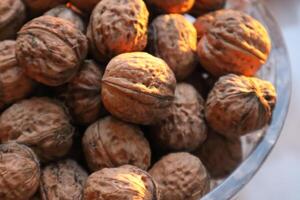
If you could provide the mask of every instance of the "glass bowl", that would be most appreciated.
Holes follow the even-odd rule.
[[[263,3],[257,0],[228,0],[227,8],[232,8],[246,12],[264,24],[270,34],[272,41],[272,51],[269,59],[266,65],[258,72],[257,76],[273,83],[276,88],[278,96],[278,101],[274,111],[272,122],[268,126],[263,129],[247,135],[241,138],[242,142],[243,154],[244,160],[234,172],[225,179],[216,181],[215,188],[200,200],[227,200],[237,196],[239,192],[251,179],[262,165],[265,160],[276,143],[279,137],[287,115],[290,100],[291,90],[291,69],[286,48],[282,36],[280,29],[272,16]]]

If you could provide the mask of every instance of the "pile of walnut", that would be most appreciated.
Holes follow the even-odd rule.
[[[271,50],[271,43],[268,33],[261,23],[245,13],[223,9],[226,0],[69,0],[0,0],[0,162],[0,200],[32,200],[36,199],[51,200],[198,200],[210,191],[211,180],[225,177],[239,165],[242,159],[241,136],[262,128],[271,122],[273,108],[276,103],[276,92],[271,83],[253,77],[266,62]],[[198,18],[194,24],[190,23],[184,15],[186,12]]]

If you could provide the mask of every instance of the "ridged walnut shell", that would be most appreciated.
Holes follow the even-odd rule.
[[[232,73],[242,75],[251,76],[255,74],[268,59],[271,48],[271,41],[267,31],[262,24],[250,16],[240,11],[226,10],[219,11],[213,24],[207,33],[204,34],[198,45],[198,54],[201,63],[205,69],[215,76],[220,76]]]
[[[70,123],[69,117],[65,109],[58,102],[45,98],[31,98],[33,99],[24,100],[14,104],[2,113],[0,117],[0,142],[6,142],[12,140],[31,147],[42,161],[52,160],[63,156],[67,153],[71,146],[74,129]]]
[[[85,1],[81,0],[71,0],[69,1],[79,9],[82,11],[84,11],[90,13],[101,0],[83,0]]]
[[[210,29],[213,25],[215,19],[218,12],[212,12],[198,17],[194,23],[194,26],[197,32],[197,41],[199,41]]]
[[[61,4],[63,4],[67,2],[69,0],[23,0],[32,15],[36,15],[40,14],[44,12]]]
[[[206,103],[205,115],[208,123],[215,131],[229,138],[240,136],[263,127],[270,122],[272,115],[272,110],[276,103],[276,92],[272,84],[266,81],[254,78],[230,74],[220,78],[210,93]]]
[[[175,98],[173,103],[171,107],[169,108],[167,117],[165,118],[155,125],[151,127],[151,131],[155,138],[155,142],[161,146],[161,148],[166,148],[170,150],[183,151],[193,151],[201,144],[205,141],[207,136],[207,132],[206,123],[204,119],[204,109],[205,103],[203,99],[193,86],[185,83],[181,83],[177,85],[175,92]]]
[[[24,23],[26,19],[26,13],[25,6],[22,1],[23,0],[1,0],[0,7],[0,41],[8,39],[14,39],[17,33]]]
[[[140,52],[128,53],[119,55],[111,60],[107,67],[102,80],[102,100],[104,105],[109,112],[115,116],[120,118],[125,121],[140,124],[153,124],[166,116],[166,111],[173,101],[176,84],[176,80],[173,72],[164,61],[149,54]]]
[[[195,29],[191,23],[183,16],[178,14],[170,14],[168,15],[162,15],[154,19],[151,24],[149,31],[149,39],[148,46],[150,50],[154,55],[163,59],[169,66],[173,71],[177,79],[181,80],[185,78],[190,74],[191,74],[195,67],[197,62],[197,56],[196,52],[197,46],[197,34]]]
[[[149,13],[143,0],[102,0],[95,8],[91,16],[88,28],[87,35],[90,43],[90,47],[95,58],[100,61],[107,61],[113,57],[121,53],[141,51],[147,46],[147,30]]]
[[[210,183],[209,176],[204,166],[198,158],[188,153],[174,153],[166,156],[156,163],[149,172],[157,183],[160,191],[162,200],[194,200],[199,199],[203,196],[209,191]]]
[[[159,0],[146,0],[146,2],[155,6],[159,9],[167,13],[184,13],[190,10],[194,4],[195,2],[195,0],[165,0],[167,1]]]
[[[89,176],[85,186],[84,193],[84,200],[148,200],[160,200],[159,192],[156,184],[152,177],[146,172],[134,166],[127,165],[117,168],[106,168],[96,172]]]
[[[91,125],[86,131],[82,140],[82,144],[85,155],[86,160],[89,167],[92,171],[96,171],[105,168],[118,167],[127,164],[133,165],[138,167],[146,171],[150,165],[151,159],[151,150],[148,142],[144,136],[143,133],[139,127],[131,124],[126,123],[112,117],[107,117],[100,120]]]
[[[195,0],[195,3],[191,11],[191,13],[197,16],[213,11],[218,10],[224,8],[225,4],[226,4],[226,0]]]
[[[26,146],[14,143],[9,143],[5,144],[0,144],[0,172],[1,176],[0,185],[0,199],[5,200],[28,200],[34,195],[37,190],[39,185],[40,171],[40,166],[38,161],[34,153]]]
[[[94,122],[98,119],[100,115],[101,103],[101,81],[103,73],[100,67],[92,60],[85,60],[82,65],[80,70],[76,76],[72,79],[68,85],[66,97],[66,101],[71,113],[78,124],[86,125],[90,124]]]
[[[83,193],[84,185],[88,176],[88,175],[75,161],[71,160],[63,160],[52,164],[48,165],[42,170],[40,187],[41,199],[44,200],[50,200],[54,199],[61,200],[83,200]]]
[[[87,40],[84,34],[78,29],[77,29],[73,23],[67,20],[50,16],[42,16],[37,18],[36,18],[24,25],[18,35],[16,47],[16,55],[20,66],[24,67],[27,75],[33,79],[46,85],[52,86],[56,86],[64,84],[74,77],[78,70],[81,63],[87,54]]]
[[[33,91],[35,85],[33,81],[26,76],[23,69],[19,66],[15,57],[15,41],[10,40],[0,41],[0,99],[0,109],[1,109],[8,105],[26,97]]]

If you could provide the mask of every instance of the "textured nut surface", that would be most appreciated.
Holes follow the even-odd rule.
[[[198,41],[209,31],[213,24],[216,16],[218,12],[212,12],[198,17],[194,23],[194,26],[197,32],[197,39]]]
[[[144,138],[143,133],[138,126],[126,123],[112,117],[106,117],[96,122],[89,127],[86,131],[82,140],[83,149],[85,153],[85,157],[89,166],[92,171],[96,171],[106,167],[116,167],[128,164],[136,166],[142,169],[147,170],[150,165],[151,157],[151,152],[150,147],[148,141]]]
[[[61,4],[63,4],[67,2],[69,0],[23,0],[24,2],[31,12],[31,14],[35,14],[34,15],[43,13],[44,12]]]
[[[0,142],[4,142],[14,140],[19,143],[24,144],[32,148],[41,160],[51,160],[65,155],[68,151],[72,143],[73,129],[70,123],[69,118],[64,108],[56,102],[46,98],[31,98],[33,99],[26,100],[16,103],[3,112],[0,117]]]
[[[83,200],[83,191],[84,185],[88,176],[88,175],[75,161],[71,160],[63,160],[49,165],[45,167],[42,171],[41,178],[40,192],[43,200],[55,199],[64,200]]]
[[[14,143],[9,143],[5,144],[0,144],[0,172],[1,176],[0,183],[0,199],[7,200],[14,200],[18,199],[27,200],[31,198],[34,194],[38,188],[39,184],[40,172],[40,167],[35,155],[29,148],[23,145],[18,144]]]
[[[204,119],[204,105],[205,103],[203,99],[193,86],[185,83],[181,83],[177,85],[175,92],[175,97],[174,101],[172,105],[168,111],[168,116],[161,121],[157,124],[151,127],[151,131],[155,138],[155,142],[159,144],[162,148],[166,148],[172,150],[176,150],[191,151],[195,150],[198,146],[204,142],[206,138],[206,125]]]
[[[266,63],[271,49],[271,41],[268,33],[262,24],[250,16],[239,11],[227,10],[218,11],[214,22],[208,32],[204,34],[198,45],[198,54],[200,61],[204,68],[215,76],[219,76],[232,73],[249,76],[254,75],[261,66]]]
[[[80,70],[76,76],[72,79],[68,85],[68,90],[66,95],[67,97],[66,101],[71,113],[75,119],[78,124],[90,124],[94,122],[98,119],[100,115],[101,103],[101,81],[103,73],[101,68],[94,61],[90,60],[85,60],[82,65]]]
[[[272,84],[266,81],[254,78],[230,74],[225,76],[221,77],[212,90],[209,95],[206,104],[205,114],[208,124],[217,132],[229,138],[241,136],[247,133],[261,128],[270,122],[273,108],[276,102],[276,92]]]
[[[174,93],[176,85],[176,80],[173,72],[163,60],[152,56],[146,53],[139,52],[135,53],[127,53],[119,55],[111,60],[107,67],[102,80],[102,100],[104,105],[109,112],[125,121],[141,124],[151,124],[163,118],[166,114],[166,110],[171,104],[174,98]]]
[[[69,81],[77,72],[80,65],[87,53],[87,40],[85,36],[81,31],[77,29],[73,23],[63,19],[50,16],[43,16],[34,19],[23,26],[17,39],[16,49],[16,53],[19,64],[24,68],[28,76],[37,81],[50,86],[56,86],[61,85]]]
[[[209,177],[204,166],[198,158],[188,153],[174,153],[166,156],[156,163],[149,172],[157,183],[160,191],[162,200],[194,200],[199,199],[206,194],[209,190]]]
[[[224,7],[226,3],[226,0],[195,0],[195,3],[191,11],[191,13],[198,16],[205,13],[213,11],[220,9]]]
[[[94,9],[94,7],[102,0],[83,0],[85,1],[81,0],[71,0],[69,1],[73,4],[78,8],[83,11],[90,12]]]
[[[165,1],[159,0],[145,0],[151,4],[155,5],[158,8],[164,11],[164,12],[171,13],[184,13],[190,10],[195,2],[195,0],[169,0]]]
[[[169,66],[175,74],[176,78],[181,80],[187,77],[194,69],[197,62],[196,50],[197,42],[196,35],[196,31],[192,24],[183,16],[178,14],[171,14],[167,15],[162,15],[153,20],[150,27],[149,34],[149,40],[148,45],[150,50],[154,55],[163,59]]]
[[[87,200],[134,200],[160,200],[159,192],[156,184],[152,177],[146,172],[136,167],[130,166],[129,165],[116,168],[106,168],[96,172],[89,176],[85,186],[84,193],[84,199]]]
[[[94,57],[101,61],[106,61],[115,56],[122,53],[129,52],[142,51],[146,47],[147,41],[147,30],[149,13],[145,4],[142,0],[102,0],[94,9],[90,19],[87,34]]]
[[[0,109],[8,105],[26,97],[33,91],[34,85],[33,81],[26,76],[23,69],[19,66],[15,57],[15,41],[10,40],[0,41],[0,99]]]

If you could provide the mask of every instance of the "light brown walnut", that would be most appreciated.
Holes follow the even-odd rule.
[[[198,17],[194,23],[194,26],[197,32],[197,41],[199,41],[210,29],[213,25],[215,19],[218,12],[216,11],[217,12],[212,12]]]
[[[163,11],[163,12],[170,13],[184,13],[190,10],[193,6],[195,2],[195,0],[165,0],[167,1],[159,0],[146,0],[146,2],[155,6],[159,9]]]

